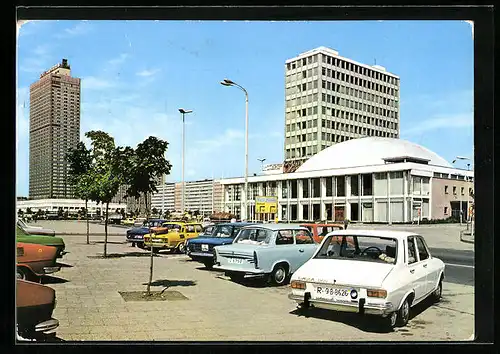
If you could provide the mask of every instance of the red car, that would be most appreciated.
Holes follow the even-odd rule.
[[[61,267],[56,265],[57,251],[56,247],[34,244],[19,242],[17,242],[17,278],[30,281],[39,281],[41,276],[59,271]]]
[[[16,319],[18,336],[28,339],[36,339],[41,338],[47,335],[54,334],[59,325],[59,321],[52,318],[53,311],[56,303],[55,296],[55,290],[47,286],[23,280],[17,279],[16,294],[16,300],[17,314]]]

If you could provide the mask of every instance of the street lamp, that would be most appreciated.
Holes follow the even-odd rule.
[[[185,193],[185,181],[184,177],[185,173],[185,165],[184,161],[185,157],[185,114],[188,114],[194,112],[191,110],[186,110],[180,107],[179,111],[182,115],[182,191],[181,208],[181,212],[184,213]]]
[[[261,162],[261,171],[263,171],[263,162],[267,159],[263,158],[261,159],[256,159]]]
[[[225,86],[235,86],[242,90],[245,94],[246,111],[245,122],[245,170],[244,205],[244,213],[242,213],[242,220],[247,220],[247,215],[248,183],[248,92],[243,87],[232,81],[228,79],[225,79],[219,83]]]

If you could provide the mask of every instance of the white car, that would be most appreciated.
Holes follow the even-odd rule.
[[[306,310],[311,306],[340,311],[355,312],[382,316],[390,327],[405,326],[408,322],[411,308],[430,295],[438,302],[441,297],[445,266],[440,259],[432,257],[423,237],[412,232],[373,230],[339,230],[327,234],[311,259],[296,271],[291,278],[291,292],[288,297],[299,304],[299,308]]]

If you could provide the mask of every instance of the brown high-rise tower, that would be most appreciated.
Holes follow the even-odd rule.
[[[61,63],[40,75],[40,80],[30,85],[30,137],[29,142],[30,146],[29,163],[29,196],[34,199],[53,198],[73,198],[73,190],[68,181],[68,166],[65,157],[70,148],[75,148],[79,140],[80,134],[80,79],[71,77],[70,68],[65,58]]]

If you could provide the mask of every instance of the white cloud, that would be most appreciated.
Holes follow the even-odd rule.
[[[40,74],[56,63],[50,63],[52,58],[50,48],[51,50],[51,46],[47,44],[37,46],[31,51],[32,55],[24,58],[26,59],[20,61],[19,69],[22,71],[32,73],[38,73]]]
[[[143,70],[139,72],[136,73],[137,76],[147,77],[151,76],[160,71],[159,69],[154,69],[152,70]]]
[[[401,134],[408,135],[412,135],[444,129],[457,129],[472,128],[474,123],[473,114],[456,114],[458,115],[442,116],[436,116],[430,119],[424,120],[418,123],[418,125],[403,130]]]
[[[73,37],[86,34],[90,32],[91,30],[91,25],[89,24],[85,21],[81,21],[74,26],[70,28],[66,28],[62,33],[58,33],[54,36],[57,38],[66,38]]]
[[[237,140],[244,139],[245,135],[243,131],[239,130],[231,129],[226,129],[223,135],[213,139],[201,140],[197,141],[197,144],[201,145],[205,152],[224,146],[230,145]]]
[[[115,66],[123,63],[129,56],[130,55],[126,53],[122,53],[117,57],[109,60],[108,63],[109,64]]]
[[[91,90],[102,90],[114,87],[117,85],[112,81],[107,80],[91,76],[87,76],[89,77],[82,78],[81,83],[82,87],[82,91]]]

